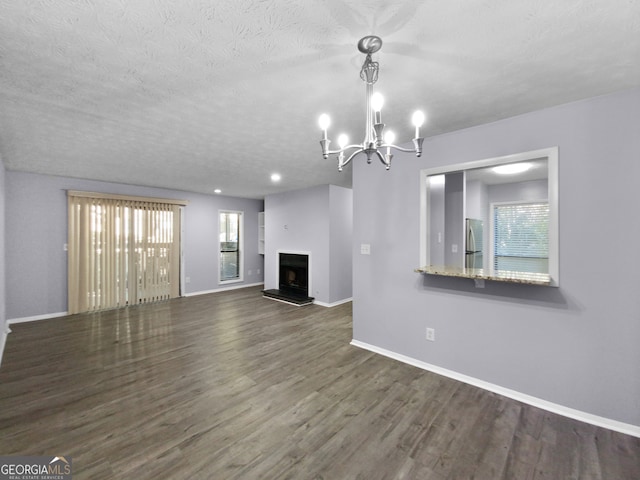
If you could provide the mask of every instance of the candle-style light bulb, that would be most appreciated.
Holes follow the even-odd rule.
[[[371,97],[371,107],[374,112],[374,120],[376,124],[381,124],[381,110],[384,104],[384,98],[379,92],[375,92]]]
[[[415,127],[415,138],[419,138],[419,131],[420,127],[424,124],[426,118],[424,113],[421,111],[415,111],[412,117],[412,122]]]
[[[387,148],[387,154],[389,154],[391,149],[389,145],[392,145],[395,141],[396,137],[394,132],[390,130],[385,133],[384,138],[385,143],[388,145]]]
[[[371,98],[371,106],[372,110],[376,112],[380,112],[384,104],[384,97],[378,92],[374,92]]]
[[[349,140],[347,135],[345,134],[340,134],[338,138],[338,144],[341,149],[345,148],[348,144]]]
[[[323,132],[323,138],[327,140],[327,132],[328,128],[330,125],[330,119],[329,115],[323,113],[323,114],[320,115],[318,122],[320,127]]]

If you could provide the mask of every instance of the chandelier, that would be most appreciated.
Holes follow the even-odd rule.
[[[379,63],[372,61],[371,55],[382,48],[382,40],[376,36],[366,36],[358,42],[358,50],[366,56],[359,75],[366,85],[366,120],[365,137],[362,144],[350,144],[347,135],[341,134],[338,138],[339,150],[330,150],[329,147],[331,142],[328,138],[327,131],[330,124],[330,117],[326,114],[322,114],[319,118],[319,125],[323,133],[321,144],[323,157],[327,159],[331,154],[337,154],[339,172],[352,161],[355,156],[364,151],[367,157],[367,163],[371,164],[374,154],[384,165],[389,171],[393,156],[390,152],[392,148],[398,151],[416,153],[417,158],[421,156],[424,138],[419,136],[419,130],[425,120],[424,112],[418,111],[414,112],[412,122],[415,127],[414,149],[407,149],[394,145],[395,136],[392,131],[384,132],[385,126],[381,119],[381,110],[384,100],[378,92],[374,93],[373,86],[378,79]],[[345,152],[353,150],[351,154],[345,159]],[[381,153],[380,149],[386,148],[386,153]]]

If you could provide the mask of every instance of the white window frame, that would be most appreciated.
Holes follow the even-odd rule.
[[[425,169],[420,171],[420,251],[419,266],[430,266],[428,243],[429,231],[428,179],[429,176],[442,174],[475,168],[479,168],[542,158],[546,158],[548,162],[548,191],[549,215],[549,266],[550,286],[556,287],[560,286],[559,265],[559,193],[558,170],[559,158],[558,147],[551,147],[538,150],[474,161]]]
[[[219,285],[223,285],[244,282],[244,241],[245,237],[244,230],[244,211],[236,210],[225,210],[218,210],[217,223],[217,249],[218,255],[217,276]],[[239,232],[238,237],[238,245],[239,253],[238,257],[239,265],[239,275],[237,278],[222,280],[221,275],[221,261],[220,238],[220,216],[224,213],[233,213],[239,215],[238,226]]]

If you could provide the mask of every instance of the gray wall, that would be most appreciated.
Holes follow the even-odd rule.
[[[0,156],[0,364],[2,360],[2,355],[6,338],[7,329],[6,320],[6,291],[5,272],[6,268],[5,243],[5,235],[6,231],[5,224],[6,180],[6,176],[4,164]]]
[[[460,267],[464,267],[464,213],[465,207],[464,203],[465,181],[464,171],[445,174],[445,222],[444,247],[445,265]],[[457,246],[457,251],[453,251],[454,246]]]
[[[521,202],[543,200],[547,199],[548,195],[548,180],[535,180],[531,181],[493,185],[488,186],[487,191],[487,197],[485,205],[485,211],[489,211],[490,204],[496,202]]]
[[[352,193],[350,189],[328,185],[270,195],[265,198],[265,289],[278,289],[278,251],[311,252],[311,295],[320,303],[331,304],[351,297],[352,229]]]
[[[427,139],[421,159],[408,154],[396,160],[390,172],[358,160],[354,164],[354,246],[369,242],[388,248],[372,248],[372,255],[354,255],[353,339],[554,403],[640,427],[640,278],[637,274],[640,255],[632,240],[640,237],[640,225],[637,214],[637,183],[640,176],[640,140],[639,131],[640,89],[599,97]],[[559,146],[560,269],[562,285],[558,288],[503,284],[487,281],[485,289],[476,289],[472,280],[431,276],[414,273],[419,261],[420,169],[495,157],[555,146]],[[436,342],[425,341],[425,327],[436,328]]]
[[[352,297],[352,243],[353,221],[353,193],[351,189],[330,185],[329,189],[330,195],[330,241],[329,245],[330,273],[330,294],[329,303],[335,303]]]
[[[185,276],[190,278],[190,283],[185,285],[185,294],[208,291],[222,288],[218,282],[218,210],[244,210],[245,238],[245,256],[244,281],[239,285],[263,282],[263,258],[258,253],[258,213],[263,207],[263,201],[220,196],[210,196],[156,188],[143,187],[8,171],[6,175],[6,269],[7,291],[6,316],[11,319],[67,312],[67,257],[63,247],[67,240],[67,204],[66,189],[189,200],[189,204],[184,211],[184,252]]]
[[[265,289],[278,289],[278,251],[303,252],[310,252],[310,278],[311,290],[309,295],[315,297],[318,301],[329,302],[329,251],[328,247],[330,222],[329,201],[329,190],[327,185],[265,196]]]
[[[262,283],[264,279],[264,257],[258,253],[258,213],[263,211],[264,205],[263,200],[257,200],[177,192],[178,197],[189,200],[189,204],[185,209],[185,242],[184,240],[186,276],[190,278],[190,283],[186,285],[186,293],[203,292],[214,289],[231,287],[246,284]],[[218,255],[219,223],[218,216],[220,210],[243,211],[244,235],[244,255],[243,282],[219,285]]]
[[[429,265],[441,266],[445,265],[445,247],[446,243],[444,238],[445,232],[445,194],[444,183],[440,184],[436,183],[430,185],[428,194],[429,214],[429,231],[430,235],[429,240],[430,249],[429,254]]]
[[[487,204],[487,187],[483,182],[477,181],[466,181],[465,200],[465,217],[468,218],[483,220],[483,222],[486,220],[488,207]]]

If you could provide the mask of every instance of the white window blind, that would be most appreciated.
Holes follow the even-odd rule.
[[[68,307],[69,313],[92,311],[160,300],[179,296],[180,227],[179,216],[180,202],[135,197],[113,196],[69,191],[68,196]]]
[[[494,205],[494,271],[510,271],[540,273],[548,273],[549,239],[548,231],[549,219],[549,207],[547,202],[539,202],[535,203],[519,203]]]

